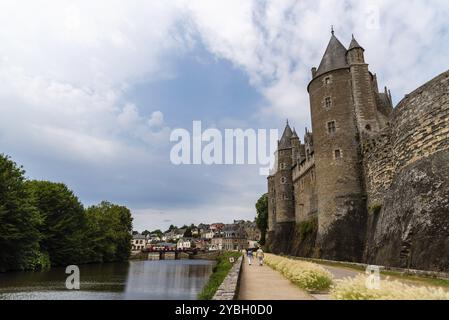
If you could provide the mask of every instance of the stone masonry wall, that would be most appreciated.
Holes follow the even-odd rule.
[[[399,104],[394,111],[392,122],[392,137],[395,171],[398,171],[405,166],[431,154],[449,147],[449,70],[430,81],[407,96]]]
[[[365,262],[388,266],[443,271],[449,270],[449,194],[449,71],[437,77],[407,96],[394,110],[391,121],[391,135],[380,136],[371,150],[365,150],[364,159],[368,198],[370,202],[378,204],[377,210],[371,212],[368,221],[367,244],[365,254]]]
[[[236,297],[238,292],[238,288],[240,276],[242,265],[243,258],[241,255],[234,264],[215,294],[212,300],[234,300]]]

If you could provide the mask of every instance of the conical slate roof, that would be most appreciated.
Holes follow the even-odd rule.
[[[279,148],[290,148],[291,146],[291,138],[293,135],[293,133],[288,123],[288,121],[281,139],[279,143]]]
[[[346,55],[347,51],[343,44],[342,44],[333,33],[330,41],[320,64],[315,76],[316,77],[333,70],[349,67],[346,59]]]
[[[298,135],[297,134],[295,129],[293,129],[292,137],[290,138],[295,139],[299,139]]]
[[[355,36],[352,36],[352,40],[349,47],[348,51],[356,48],[362,48],[360,49],[364,50],[363,48],[357,41],[354,37]]]

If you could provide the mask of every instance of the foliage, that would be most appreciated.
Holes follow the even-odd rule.
[[[100,205],[90,207],[86,210],[87,224],[87,242],[89,251],[87,257],[87,262],[102,262],[123,261],[128,259],[131,251],[131,243],[132,237],[130,233],[132,229],[132,218],[129,209],[125,207],[112,204],[108,202],[102,202]]]
[[[39,229],[41,236],[40,246],[42,251],[48,253],[51,259],[52,266],[61,266],[70,263],[79,263],[83,262],[84,253],[83,242],[83,230],[85,227],[85,218],[83,205],[79,201],[77,197],[64,184],[45,181],[28,181],[26,185],[31,195],[32,203],[37,209],[43,222]]]
[[[216,258],[217,262],[209,279],[207,283],[204,287],[202,291],[198,295],[198,300],[211,300],[215,294],[217,290],[228,274],[234,263],[231,263],[229,259],[233,257],[235,261],[242,255],[238,252],[223,252]]]
[[[305,240],[307,236],[316,232],[318,227],[318,222],[316,218],[309,220],[300,222],[297,226],[297,231],[299,238],[300,236],[301,241]]]
[[[13,269],[23,270],[26,269],[39,269],[43,266],[39,265],[40,259],[39,243],[41,236],[38,228],[43,224],[38,211],[33,205],[28,191],[25,185],[24,170],[16,165],[9,157],[0,154],[0,272]]]
[[[256,224],[258,228],[261,232],[261,239],[259,243],[262,245],[264,245],[266,241],[266,234],[268,227],[268,194],[264,194],[257,202],[255,206],[256,206],[257,215],[256,218]]]
[[[132,220],[130,211],[125,207],[115,205],[105,202],[86,210],[71,190],[65,184],[46,181],[27,181],[24,177],[24,170],[5,156],[0,154],[0,272],[11,270],[36,270],[45,269],[51,266],[60,266],[93,262],[114,261],[128,260],[131,248],[131,240]]]
[[[305,290],[313,292],[320,291],[324,291],[329,289],[333,282],[332,274],[322,267],[316,264],[282,257],[271,254],[265,254],[265,260],[266,264],[275,270],[280,272],[293,283]]]
[[[184,233],[183,236],[185,238],[191,238],[192,236],[192,230],[189,226]]]
[[[387,278],[386,280],[382,280],[380,284],[380,289],[370,289],[365,285],[367,278],[365,275],[359,275],[358,277],[345,279],[336,281],[336,285],[332,288],[331,293],[332,297],[338,300],[449,300],[449,293],[440,288],[433,288],[422,286],[413,286],[397,281],[392,281]]]

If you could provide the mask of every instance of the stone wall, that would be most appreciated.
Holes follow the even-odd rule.
[[[393,155],[391,141],[391,131],[390,127],[386,127],[374,137],[364,137],[363,139],[365,143],[362,150],[364,162],[365,181],[367,197],[367,204],[370,211],[374,210],[376,206],[382,205],[384,196],[386,192],[390,187],[394,172],[393,161]]]
[[[396,172],[405,166],[431,154],[449,147],[449,70],[430,81],[407,96],[401,101],[393,112],[392,125],[392,139],[394,158],[394,166]]]
[[[234,264],[226,277],[218,289],[214,296],[212,300],[233,300],[237,297],[240,277],[242,266],[243,257],[241,256]]]
[[[393,113],[391,123],[391,135],[380,136],[377,145],[366,151],[364,159],[368,198],[371,205],[377,204],[377,208],[371,212],[368,221],[368,229],[365,259],[368,263],[374,263],[389,266],[442,271],[449,270],[449,190],[449,72],[446,72],[427,83],[403,99]]]

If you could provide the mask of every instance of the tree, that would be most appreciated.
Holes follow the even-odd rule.
[[[39,246],[40,235],[38,229],[42,222],[38,211],[33,205],[27,189],[25,185],[24,170],[16,165],[10,158],[0,153],[0,271],[14,270],[37,269],[45,267],[47,263],[45,257],[41,254]]]
[[[189,226],[184,233],[183,237],[187,238],[191,238],[192,236],[192,230]]]
[[[159,229],[152,231],[151,234],[155,234],[156,235],[160,238],[163,236],[163,232]]]
[[[132,237],[131,233],[132,227],[132,219],[130,210],[126,207],[113,204],[107,202],[103,202],[98,205],[89,207],[86,211],[87,225],[87,241],[89,250],[89,262],[102,262],[123,261],[129,258],[131,250],[131,243]]]
[[[258,228],[261,232],[261,237],[260,244],[264,246],[266,239],[266,234],[268,226],[268,196],[269,195],[265,194],[261,197],[260,197],[255,206],[256,206],[257,215],[256,218],[256,224]]]
[[[178,228],[172,224],[166,232],[169,232],[173,230],[177,230]]]
[[[85,218],[83,206],[75,195],[65,184],[46,181],[28,181],[26,184],[31,196],[32,203],[37,209],[42,220],[39,230],[42,238],[40,244],[42,251],[50,256],[52,266],[60,266],[77,263],[83,263],[85,256],[85,247],[83,244],[84,240]]]

